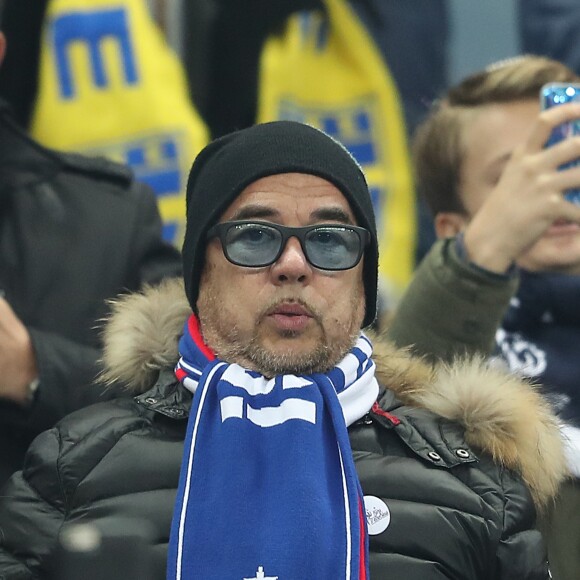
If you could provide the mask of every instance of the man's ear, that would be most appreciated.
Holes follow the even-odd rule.
[[[6,50],[6,38],[3,32],[0,31],[0,65],[1,65],[4,59],[5,54]]]
[[[459,213],[453,212],[440,212],[435,217],[434,224],[437,237],[441,239],[445,238],[453,237],[466,228],[468,221],[467,217]]]

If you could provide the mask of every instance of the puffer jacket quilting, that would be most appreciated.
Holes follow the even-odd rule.
[[[446,367],[436,371],[377,339],[374,350],[379,382],[390,387],[381,394],[379,406],[350,428],[351,443],[364,494],[377,497],[387,505],[391,522],[382,533],[370,536],[370,566],[372,579],[397,577],[409,580],[532,579],[548,578],[541,536],[534,528],[537,508],[549,501],[565,472],[555,425],[529,387],[476,363],[466,363],[461,370]],[[163,366],[155,385],[131,398],[106,402],[78,411],[35,440],[23,471],[14,477],[0,496],[0,574],[7,579],[43,578],[59,532],[65,523],[94,520],[105,526],[114,518],[140,518],[152,525],[151,567],[155,578],[164,578],[166,551],[179,473],[191,395],[177,384],[164,356],[156,357]],[[184,320],[174,294],[167,309],[154,309],[165,317],[171,312],[179,326],[168,340],[174,341]],[[524,414],[516,417],[507,404],[512,397],[520,397],[515,403]],[[161,288],[156,299],[181,290]],[[485,397],[476,395],[483,382],[489,385]],[[536,439],[528,444],[520,438],[531,432]],[[135,327],[146,333],[148,325],[141,319]],[[123,297],[120,309],[138,299]],[[508,396],[505,410],[496,407]],[[121,380],[116,368],[109,376]],[[134,324],[135,320],[115,321],[120,324]],[[164,355],[172,359],[170,347]],[[150,309],[151,299],[142,303]],[[159,354],[156,335],[155,353]]]

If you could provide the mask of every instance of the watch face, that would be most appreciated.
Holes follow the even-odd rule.
[[[35,396],[40,384],[40,379],[37,377],[30,382],[27,387],[28,391],[28,399],[30,403],[34,400]]]

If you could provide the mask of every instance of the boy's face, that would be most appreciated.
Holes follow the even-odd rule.
[[[511,103],[489,105],[481,108],[463,128],[463,138],[464,157],[462,165],[459,190],[461,198],[468,215],[466,221],[474,216],[498,182],[514,148],[523,142],[528,136],[539,112],[538,100],[528,100]],[[577,272],[580,261],[580,225],[568,223],[554,223],[545,233],[518,261],[518,265],[530,271],[544,271]]]

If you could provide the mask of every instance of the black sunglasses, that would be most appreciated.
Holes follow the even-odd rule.
[[[319,224],[302,227],[290,227],[268,222],[242,220],[244,221],[232,221],[216,224],[208,231],[207,240],[218,237],[221,242],[224,254],[231,263],[245,267],[264,267],[272,264],[278,260],[284,249],[289,238],[295,237],[299,240],[303,253],[310,264],[319,269],[337,271],[353,268],[360,260],[364,251],[370,240],[370,233],[364,228],[356,226],[339,224]]]

